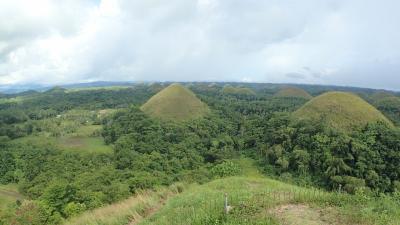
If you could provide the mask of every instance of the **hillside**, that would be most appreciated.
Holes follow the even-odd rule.
[[[299,109],[292,115],[299,119],[307,119],[316,120],[325,119],[328,125],[334,128],[344,131],[350,131],[365,125],[370,122],[382,121],[387,123],[392,124],[383,114],[371,105],[359,97],[353,94],[344,92],[328,92],[312,99]]]
[[[397,125],[400,125],[400,97],[395,96],[390,94],[378,94],[372,96],[372,103],[375,107],[381,111],[392,121]]]
[[[304,188],[264,177],[253,165],[251,160],[241,159],[238,163],[242,170],[242,175],[218,179],[202,185],[194,184],[190,185],[176,184],[166,188],[162,188],[157,191],[146,191],[121,202],[91,211],[71,219],[65,224],[72,225],[81,225],[85,224],[100,225],[136,224],[141,225],[174,225],[191,224],[195,225],[212,224],[240,225],[263,224],[271,225],[284,224],[302,224],[307,225],[311,224],[328,225],[395,224],[399,217],[398,203],[388,197],[386,204],[382,205],[382,200],[366,199],[362,196],[342,194],[335,192],[327,192],[312,188]],[[228,203],[231,209],[227,215],[224,211],[224,196],[226,192]]]
[[[281,89],[273,96],[278,97],[291,97],[298,98],[311,99],[312,97],[309,93],[304,90],[300,88],[294,87],[286,87]]]
[[[252,95],[256,95],[256,94],[252,89],[243,87],[234,87],[230,85],[226,85],[222,90],[223,95],[224,94],[239,95],[247,95],[251,96]]]
[[[183,86],[179,84],[172,84],[155,95],[148,100],[141,108],[141,110],[150,116],[166,120],[170,120],[179,121],[188,120],[198,118],[203,116],[209,112],[208,106],[195,96],[195,94]]]

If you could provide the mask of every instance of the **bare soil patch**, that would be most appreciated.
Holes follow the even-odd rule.
[[[282,205],[269,211],[269,213],[276,217],[280,221],[282,225],[334,225],[347,224],[340,220],[337,212],[331,208],[319,209],[321,208],[313,208],[307,205],[301,204],[290,204],[286,205]]]

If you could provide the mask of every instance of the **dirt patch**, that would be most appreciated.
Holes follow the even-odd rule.
[[[321,209],[317,208],[313,208],[307,205],[301,204],[290,204],[286,205],[283,205],[273,209],[268,212],[275,217],[280,221],[282,225],[334,225],[345,224],[339,218],[337,213],[334,209],[330,208]]]

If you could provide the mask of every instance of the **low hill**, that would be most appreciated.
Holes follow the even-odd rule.
[[[234,87],[230,85],[226,85],[222,90],[223,95],[224,94],[239,95],[247,95],[251,96],[252,95],[256,95],[256,94],[252,89],[243,87]]]
[[[339,130],[346,131],[350,131],[363,126],[370,122],[382,121],[387,123],[392,124],[383,114],[371,105],[359,97],[353,94],[345,92],[328,92],[326,93],[314,98],[308,102],[294,113],[295,118],[317,120],[324,119],[328,125]]]
[[[265,177],[256,170],[255,166],[250,165],[251,161],[246,160],[245,165],[241,165],[242,175],[218,179],[202,185],[194,184],[189,185],[179,184],[172,185],[168,188],[162,188],[157,191],[144,191],[126,200],[84,213],[68,220],[65,224],[72,225],[115,225],[120,224],[143,225],[219,224],[251,225],[262,224],[272,225],[281,224],[359,225],[368,224],[382,224],[395,225],[399,219],[399,205],[391,198],[365,198],[364,195],[359,196],[333,192],[328,192],[313,188],[304,188],[275,180]],[[225,193],[229,210],[227,215],[224,209]]]
[[[304,90],[300,88],[294,87],[285,87],[278,91],[274,96],[277,97],[291,97],[298,98],[311,99],[312,97],[309,93]]]
[[[372,103],[375,107],[381,111],[390,119],[397,125],[400,125],[400,97],[399,97],[392,95],[380,95],[379,97],[375,96],[374,97]]]
[[[68,90],[67,89],[59,86],[56,86],[44,92],[45,93],[64,93]]]
[[[193,119],[198,118],[203,116],[209,112],[208,106],[195,96],[193,92],[183,86],[179,84],[171,84],[171,85],[159,92],[148,100],[140,109],[150,116],[166,120],[172,120],[179,121]]]

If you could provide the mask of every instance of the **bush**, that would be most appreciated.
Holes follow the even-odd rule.
[[[81,213],[85,210],[86,210],[86,205],[81,203],[69,202],[65,207],[63,211],[67,218],[68,217],[69,217],[77,215]]]
[[[240,170],[241,171],[239,166],[231,161],[226,161],[222,163],[217,165],[212,168],[211,172],[214,177],[218,177],[220,178],[224,177],[233,176],[240,174]]]

